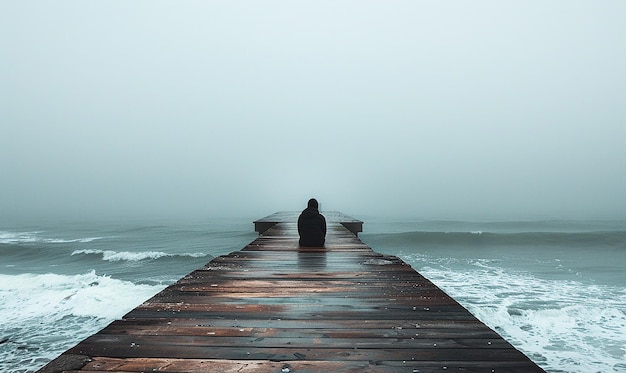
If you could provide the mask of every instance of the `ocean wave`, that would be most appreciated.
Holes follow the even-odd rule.
[[[39,274],[0,275],[0,318],[3,322],[0,332],[0,338],[5,340],[0,351],[0,371],[35,371],[45,363],[85,338],[101,329],[113,320],[121,318],[124,314],[164,288],[167,285],[155,285],[137,284],[127,281],[118,280],[107,276],[97,275],[95,270],[87,273],[75,275]],[[35,357],[27,360],[23,359],[26,350]]]
[[[0,244],[12,244],[35,243],[59,244],[64,243],[89,243],[97,240],[104,239],[104,237],[90,237],[74,239],[66,239],[54,238],[42,236],[42,232],[14,232],[0,231]]]
[[[11,299],[11,302],[3,302],[0,306],[0,313],[5,321],[12,318],[20,318],[39,317],[44,315],[48,318],[57,313],[62,317],[69,314],[76,316],[84,316],[110,319],[122,315],[121,310],[127,310],[138,304],[147,296],[154,294],[166,286],[157,285],[135,284],[131,282],[114,279],[108,276],[98,275],[93,270],[87,273],[77,275],[39,274],[0,275],[0,292],[4,299]]]
[[[413,254],[404,257],[410,264],[421,266],[420,272],[465,306],[476,316],[549,371],[607,371],[608,367],[624,367],[623,359],[626,354],[624,347],[626,331],[626,289],[622,286],[610,286],[584,283],[579,281],[543,279],[526,272],[512,272],[501,267],[500,263],[484,261],[466,266],[452,265],[442,259]]]
[[[110,250],[102,250],[84,249],[82,250],[76,250],[71,253],[72,256],[81,255],[92,255],[101,256],[103,261],[109,261],[113,262],[118,261],[129,261],[133,262],[145,260],[156,260],[161,258],[184,257],[189,257],[198,258],[205,257],[210,255],[203,253],[192,253],[174,254],[156,251],[136,252],[118,252]]]
[[[496,233],[479,231],[463,232],[439,232],[416,231],[409,232],[386,234],[386,233],[370,235],[362,234],[363,241],[369,242],[384,242],[386,246],[390,245],[401,246],[429,245],[456,246],[460,245],[505,246],[539,246],[554,245],[573,246],[598,245],[626,248],[626,231],[571,232],[531,232],[509,233]]]

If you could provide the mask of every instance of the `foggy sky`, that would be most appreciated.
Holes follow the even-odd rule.
[[[16,215],[181,214],[260,217],[281,210],[301,210],[310,196],[318,198],[323,208],[355,215],[411,216],[424,218],[495,217],[624,217],[626,213],[626,1],[427,2],[411,1],[36,1],[9,0],[0,2],[0,214],[5,221]]]

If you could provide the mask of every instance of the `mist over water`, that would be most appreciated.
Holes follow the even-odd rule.
[[[330,209],[357,214],[448,219],[624,218],[626,175],[623,171],[626,106],[626,58],[625,5],[623,1],[584,2],[552,1],[548,4],[516,4],[488,1],[454,4],[401,1],[353,1],[331,2],[249,1],[245,4],[147,1],[90,3],[61,0],[53,3],[9,1],[0,3],[0,111],[2,115],[0,130],[0,222],[44,216],[53,218],[205,216],[261,216],[269,211],[296,210],[313,196]]]

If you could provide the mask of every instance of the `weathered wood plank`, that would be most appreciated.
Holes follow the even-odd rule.
[[[230,327],[243,328],[255,328],[264,327],[269,328],[302,329],[312,330],[321,329],[332,329],[349,330],[372,329],[411,330],[426,328],[442,330],[451,329],[482,329],[491,330],[474,317],[466,320],[448,320],[434,319],[430,320],[422,319],[418,321],[414,319],[406,320],[399,319],[395,320],[362,320],[352,320],[348,319],[338,320],[294,320],[272,319],[244,319],[240,320],[228,319],[213,319],[172,317],[172,318],[165,317],[163,318],[126,318],[115,321],[110,325],[121,324],[127,324],[131,328],[142,326],[146,326],[158,328],[166,325],[185,326],[189,327],[198,326]]]
[[[445,338],[466,338],[475,339],[479,338],[490,339],[499,338],[499,334],[481,327],[472,328],[468,327],[449,330],[434,328],[391,329],[372,328],[368,329],[327,329],[247,327],[246,328],[236,327],[190,326],[164,325],[160,327],[136,325],[132,325],[128,323],[112,323],[99,333],[104,334],[148,335],[169,336],[183,335],[188,336],[233,337],[257,337],[273,338],[279,336],[283,338],[308,338],[321,336],[325,338],[397,338],[422,339]]]
[[[454,338],[431,335],[427,338],[409,337],[402,338],[390,335],[384,338],[373,336],[343,338],[337,335],[332,338],[327,334],[315,334],[307,337],[277,336],[268,337],[260,336],[216,337],[210,333],[205,335],[195,335],[180,334],[173,338],[174,335],[157,333],[147,334],[110,334],[104,331],[91,336],[84,341],[84,345],[94,344],[94,345],[111,343],[126,347],[131,346],[135,348],[139,346],[157,346],[162,347],[171,345],[197,347],[244,347],[250,350],[269,348],[296,348],[303,349],[312,348],[345,349],[382,349],[386,348],[419,350],[442,349],[475,349],[480,347],[481,351],[488,349],[508,349],[512,346],[501,338],[464,338],[458,337]]]
[[[509,361],[518,362],[527,360],[519,356],[519,352],[512,348],[486,348],[481,347],[471,348],[398,348],[390,343],[384,347],[380,346],[373,348],[360,348],[356,347],[348,348],[288,347],[281,346],[263,347],[253,347],[250,342],[247,346],[215,346],[197,345],[179,342],[179,337],[167,344],[156,344],[132,342],[122,345],[120,339],[112,338],[108,340],[98,340],[94,342],[86,341],[68,351],[71,353],[92,356],[112,357],[121,358],[167,358],[196,359],[205,358],[241,360],[251,359],[256,360],[288,361],[295,360],[344,360],[348,361],[361,360],[403,361],[408,360],[418,360],[483,361]],[[533,366],[527,362],[528,367]]]
[[[70,366],[67,372],[90,371],[125,372],[164,371],[173,372],[279,372],[314,372],[323,371],[346,372],[425,372],[461,370],[471,372],[543,372],[540,368],[437,287],[397,257],[379,254],[357,238],[361,222],[338,213],[330,216],[326,247],[322,248],[299,248],[296,222],[297,214],[283,212],[255,221],[255,227],[261,235],[241,250],[217,258],[181,279],[94,335],[64,353],[69,360],[82,362],[82,367]],[[41,372],[63,371],[43,368]],[[352,232],[342,223],[351,223]]]
[[[215,372],[279,372],[283,371],[296,372],[351,372],[358,373],[365,372],[374,373],[421,372],[439,372],[443,370],[451,371],[478,372],[489,372],[493,370],[497,372],[514,372],[516,367],[524,368],[523,363],[508,362],[504,363],[494,362],[469,362],[460,367],[456,361],[405,361],[401,362],[387,361],[371,361],[373,360],[347,362],[343,361],[300,361],[276,362],[260,360],[183,359],[141,358],[118,359],[98,357],[94,359],[85,366],[84,371],[131,372],[148,372],[152,371],[167,372],[173,372],[204,373],[208,371]],[[488,363],[489,371],[484,365]]]

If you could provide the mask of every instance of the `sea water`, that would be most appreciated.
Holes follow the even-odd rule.
[[[376,251],[399,256],[457,300],[476,316],[549,372],[626,372],[626,225],[625,221],[537,220],[511,221],[460,221],[416,219],[383,219],[356,216],[365,221],[361,239]],[[131,219],[13,223],[0,226],[0,372],[33,372],[69,348],[107,325],[181,277],[218,256],[240,249],[256,237],[252,222],[256,216],[236,219]]]

